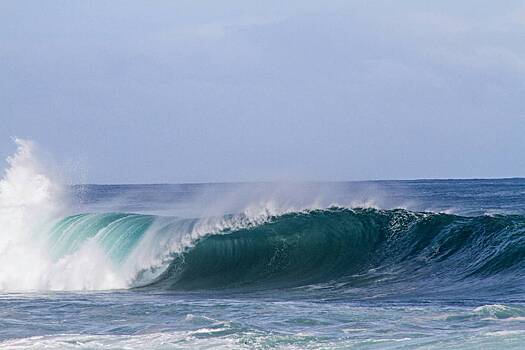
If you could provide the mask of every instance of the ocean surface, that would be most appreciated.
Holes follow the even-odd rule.
[[[525,349],[525,179],[388,181],[321,183],[266,183],[154,185],[64,185],[55,180],[36,159],[30,144],[19,141],[19,150],[9,160],[0,188],[0,349],[378,349]]]

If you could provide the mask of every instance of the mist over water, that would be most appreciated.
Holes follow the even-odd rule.
[[[56,168],[44,163],[34,142],[16,139],[17,151],[9,158],[0,185],[0,294],[0,342],[1,348],[124,348],[159,347],[309,348],[328,347],[389,348],[500,347],[520,348],[525,343],[525,179],[475,180],[440,180],[310,183],[270,183],[150,185],[66,185]]]

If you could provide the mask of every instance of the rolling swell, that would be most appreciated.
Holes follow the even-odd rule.
[[[265,288],[295,287],[321,283],[350,287],[360,287],[414,283],[440,282],[444,287],[472,280],[491,280],[491,287],[499,286],[494,281],[495,275],[499,280],[523,281],[525,269],[525,218],[518,216],[494,216],[466,217],[444,214],[410,212],[405,210],[389,210],[332,208],[330,209],[291,213],[276,217],[263,224],[207,236],[199,240],[190,248],[179,254],[175,254],[167,270],[149,286],[172,289],[205,289],[246,287]]]

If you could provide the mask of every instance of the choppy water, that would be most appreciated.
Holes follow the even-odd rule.
[[[161,349],[180,348],[290,348],[294,349],[317,348],[397,349],[412,348],[438,349],[523,348],[525,308],[514,303],[492,304],[488,301],[468,302],[457,301],[448,303],[424,300],[409,302],[394,302],[363,300],[351,300],[334,302],[288,298],[284,291],[276,291],[265,297],[214,295],[210,293],[151,293],[122,291],[101,293],[63,293],[3,296],[0,302],[2,309],[2,325],[0,335],[5,341],[0,344],[6,349],[37,348],[71,349],[82,348],[90,349],[103,348],[127,349],[157,348]]]

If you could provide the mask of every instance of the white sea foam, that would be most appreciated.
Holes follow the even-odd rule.
[[[66,215],[68,202],[65,187],[53,176],[53,172],[38,159],[36,145],[29,140],[15,139],[17,146],[15,154],[7,159],[8,166],[3,177],[0,181],[0,291],[55,290],[71,290],[117,288],[125,285],[95,242],[88,242],[75,253],[55,261],[50,258],[46,244],[47,232],[54,221]]]
[[[37,336],[0,342],[0,347],[7,350],[24,349],[92,349],[96,348],[119,349],[140,349],[193,348],[209,349],[214,348],[229,349],[233,348],[240,349],[250,349],[251,347],[240,342],[236,339],[232,337],[225,338],[221,337],[203,337],[204,329],[200,335],[198,331],[192,332],[179,331],[166,333],[158,333],[134,335],[68,335]]]

